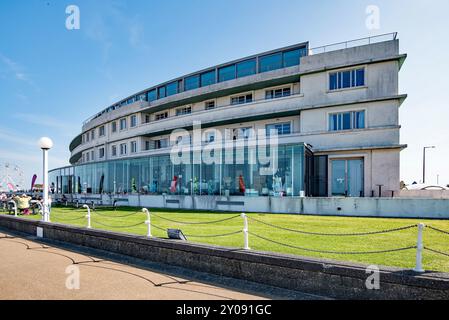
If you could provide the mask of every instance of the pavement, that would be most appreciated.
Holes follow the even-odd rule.
[[[0,299],[5,300],[116,300],[251,300],[270,299],[300,299],[311,300],[322,299],[322,297],[315,296],[230,278],[226,278],[162,264],[153,263],[116,254],[57,242],[53,242],[23,235],[14,234],[8,231],[0,230]]]

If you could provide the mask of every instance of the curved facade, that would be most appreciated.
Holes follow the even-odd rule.
[[[394,34],[372,39],[363,39],[355,45],[345,44],[342,50],[310,50],[307,42],[237,60],[175,79],[132,95],[105,109],[83,123],[82,132],[70,144],[72,167],[51,170],[51,181],[55,192],[79,194],[121,194],[197,196],[207,195],[221,197],[242,196],[248,197],[323,196],[371,196],[380,191],[386,193],[399,189],[399,153],[405,146],[399,144],[399,131],[398,109],[406,96],[398,94],[398,73],[406,56],[399,53],[399,42]],[[276,147],[261,148],[260,142],[264,136],[267,141],[276,136]],[[203,151],[214,146],[212,153],[215,161],[210,164],[210,155]],[[173,151],[178,155],[183,154],[181,163],[174,162]],[[261,161],[261,154],[270,156],[271,164]]]

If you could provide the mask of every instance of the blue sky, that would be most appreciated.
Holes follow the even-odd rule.
[[[400,110],[401,141],[409,146],[401,155],[401,178],[407,182],[420,181],[422,174],[422,146],[435,144],[438,148],[428,152],[428,182],[435,183],[438,174],[440,184],[449,184],[449,104],[447,53],[449,49],[446,32],[449,28],[449,0],[421,1],[360,1],[240,0],[128,1],[32,0],[24,1],[2,0],[0,6],[0,162],[7,161],[21,165],[28,179],[35,173],[41,176],[41,155],[36,143],[40,136],[49,136],[56,142],[50,160],[50,168],[68,164],[68,146],[72,138],[78,134],[85,119],[118,100],[142,89],[187,73],[244,56],[308,40],[312,47],[393,31],[399,32],[401,51],[409,55],[400,75],[400,92],[410,95]],[[66,6],[76,4],[81,11],[81,29],[68,31],[65,27]],[[377,5],[380,10],[380,30],[368,30],[365,23],[367,17],[365,10],[368,5]]]

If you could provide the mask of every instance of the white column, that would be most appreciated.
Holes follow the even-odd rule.
[[[48,196],[49,198],[48,191],[48,151],[47,149],[43,149],[43,206],[44,220],[45,222],[49,222],[49,215]]]

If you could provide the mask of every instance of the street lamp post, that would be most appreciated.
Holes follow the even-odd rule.
[[[426,157],[426,149],[433,149],[436,147],[434,146],[428,146],[423,148],[423,184],[425,184],[425,173]]]
[[[49,150],[53,147],[53,143],[51,139],[47,137],[42,137],[39,141],[39,146],[43,151],[43,218],[44,222],[49,222],[49,206],[48,181],[48,150]]]

